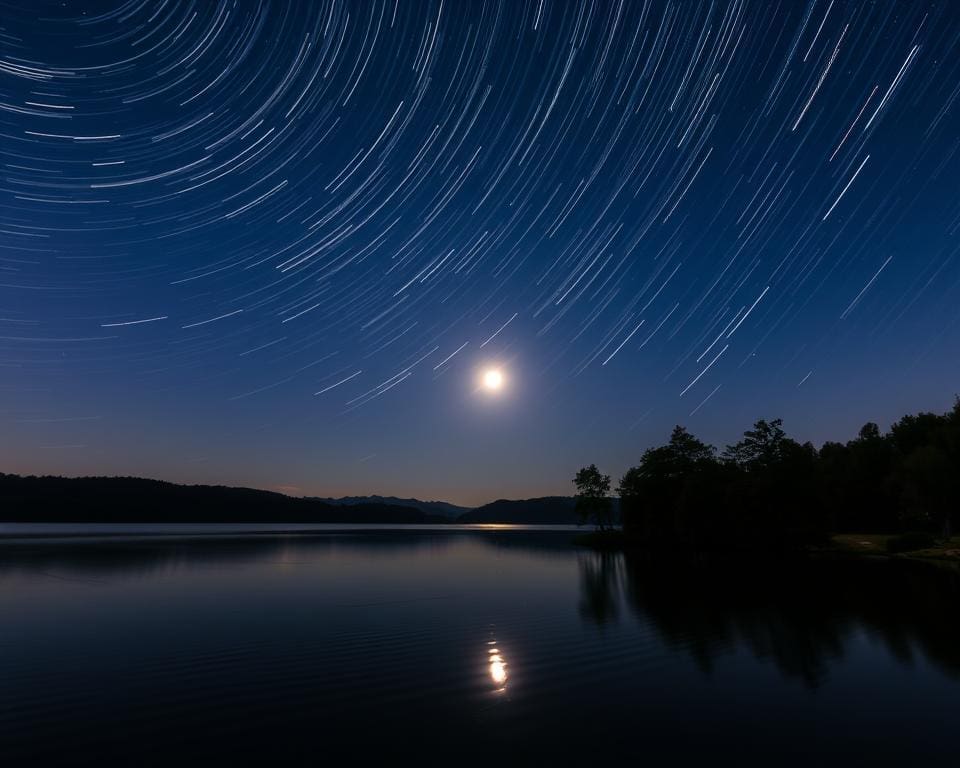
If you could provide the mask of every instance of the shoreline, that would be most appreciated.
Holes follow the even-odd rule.
[[[938,540],[933,546],[899,552],[887,551],[887,542],[898,534],[845,534],[831,535],[828,545],[800,548],[787,553],[834,557],[865,557],[915,560],[929,562],[941,562],[960,563],[960,536],[954,536],[946,541]],[[635,544],[621,529],[582,533],[574,538],[575,545],[600,551],[635,551],[650,552]],[[714,554],[746,554],[756,556],[773,553],[762,551],[719,549]],[[778,556],[784,553],[777,551]]]

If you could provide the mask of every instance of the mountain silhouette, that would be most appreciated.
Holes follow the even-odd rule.
[[[457,523],[507,523],[530,524],[574,524],[579,521],[575,510],[575,501],[574,497],[552,496],[522,500],[511,500],[501,499],[474,509],[457,518]]]
[[[336,498],[321,498],[317,496],[316,500],[328,504],[340,506],[352,506],[368,504],[375,504],[410,507],[417,509],[424,513],[454,519],[473,510],[472,507],[461,506],[442,501],[425,501],[413,498],[400,498],[393,496],[370,495],[368,496],[347,496]]]
[[[330,504],[316,499],[291,497],[280,493],[247,488],[200,485],[182,485],[161,481],[130,477],[91,477],[71,478],[47,476],[20,476],[0,473],[0,522],[121,523],[367,523],[398,524],[444,522],[449,518],[429,514],[410,506],[380,503],[360,503],[347,506]]]

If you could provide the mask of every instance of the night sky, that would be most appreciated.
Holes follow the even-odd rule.
[[[717,446],[732,442],[757,417],[783,417],[788,433],[800,440],[850,439],[867,419],[886,427],[904,412],[947,409],[960,387],[960,8],[957,2],[520,2],[338,2],[295,0],[129,0],[125,2],[6,0],[0,11],[0,470],[20,473],[131,474],[179,481],[242,484],[306,494],[394,493],[467,503],[571,491],[576,468],[593,461],[616,477],[680,422]],[[504,375],[499,391],[482,387],[489,369]]]

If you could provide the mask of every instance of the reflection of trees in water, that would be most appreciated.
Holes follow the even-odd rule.
[[[616,587],[621,556],[608,552],[584,553],[579,557],[581,594],[579,609],[582,617],[601,626],[617,621],[619,613],[619,596]]]
[[[581,558],[581,616],[600,625],[615,620],[622,601],[642,620],[650,622],[669,646],[689,651],[706,674],[711,671],[719,655],[743,646],[759,659],[772,659],[785,676],[800,678],[813,687],[824,679],[832,662],[842,658],[851,639],[860,630],[880,639],[895,658],[909,665],[917,653],[952,675],[960,676],[960,620],[955,609],[960,602],[960,570],[904,561],[796,561],[785,563],[758,562],[750,567],[717,562],[683,566],[628,554],[591,553]]]

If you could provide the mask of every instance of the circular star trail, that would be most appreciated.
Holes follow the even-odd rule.
[[[322,489],[474,493],[467,486],[566,493],[567,474],[586,448],[623,467],[678,420],[722,443],[757,416],[783,414],[801,439],[846,438],[859,422],[948,403],[957,385],[960,306],[960,106],[960,13],[953,3],[761,2],[288,2],[284,0],[76,2],[0,2],[0,353],[4,430],[0,458],[18,470],[130,472]],[[476,370],[493,362],[509,365],[512,391],[495,412],[471,397]],[[465,446],[504,445],[503,435],[522,435],[493,458]]]

